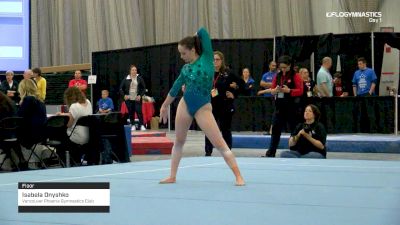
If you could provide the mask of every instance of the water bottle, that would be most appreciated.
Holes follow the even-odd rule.
[[[65,152],[66,162],[66,167],[70,167],[70,156],[69,151],[67,151]]]

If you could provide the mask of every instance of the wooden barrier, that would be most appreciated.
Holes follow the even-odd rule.
[[[64,72],[80,70],[91,70],[91,63],[85,63],[83,64],[76,64],[66,65],[47,67],[42,67],[40,68],[43,74],[44,73],[51,73]]]

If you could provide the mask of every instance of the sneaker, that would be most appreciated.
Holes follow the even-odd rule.
[[[141,125],[140,129],[141,131],[145,131],[146,129],[144,125]]]
[[[136,126],[134,125],[132,125],[131,130],[131,131],[135,131],[136,130]]]

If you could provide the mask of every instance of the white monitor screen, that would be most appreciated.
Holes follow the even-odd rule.
[[[23,71],[29,67],[30,59],[30,13],[29,0],[0,0],[0,32],[1,30],[0,39],[0,71],[5,71],[9,70],[18,71]]]

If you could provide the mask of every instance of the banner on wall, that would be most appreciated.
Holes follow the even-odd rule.
[[[390,47],[389,45],[385,44],[384,47],[384,52],[383,56],[382,69],[380,78],[379,91],[379,96],[387,96],[392,95],[394,94],[393,89],[397,90],[399,83],[399,50],[395,48]]]

